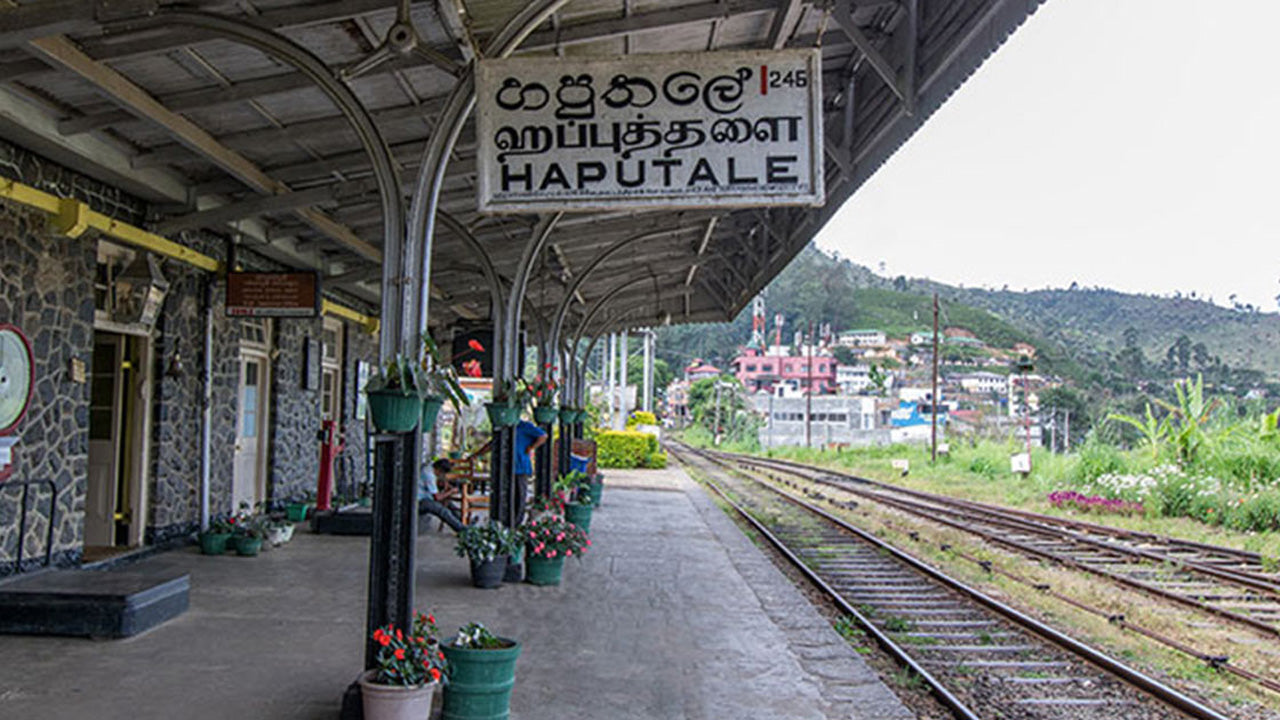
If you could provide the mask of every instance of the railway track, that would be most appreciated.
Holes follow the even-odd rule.
[[[671,449],[683,463],[701,469],[709,486],[850,616],[897,661],[910,669],[955,716],[966,720],[990,719],[1155,720],[1179,718],[1226,720],[1223,715],[1175,690],[960,582],[823,510],[804,498],[737,471],[729,460],[679,446]]]
[[[831,487],[972,534],[1023,555],[1097,575],[1160,598],[1184,605],[1272,636],[1280,635],[1280,573],[1269,570],[1262,557],[1255,553],[979,503],[909,489],[792,462],[720,453],[718,458],[781,480],[788,476]]]

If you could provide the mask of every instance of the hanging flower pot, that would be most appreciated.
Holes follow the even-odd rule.
[[[484,404],[491,424],[494,428],[514,426],[519,420],[520,408],[507,402],[489,402]]]
[[[587,420],[589,414],[587,410],[583,409],[577,409],[575,412],[575,423],[581,423]]]
[[[398,389],[371,391],[367,393],[369,411],[372,422],[376,429],[382,432],[410,432],[417,426],[423,412],[422,400],[415,394],[407,394]]]
[[[444,398],[436,395],[428,395],[422,399],[421,410],[421,415],[419,427],[423,433],[430,433],[434,429],[437,418],[444,402]]]
[[[539,425],[549,425],[555,422],[559,413],[555,407],[551,406],[543,406],[539,405],[534,408],[533,412],[535,420]]]
[[[577,410],[571,407],[563,406],[559,408],[558,414],[560,422],[565,425],[572,424],[575,420],[577,416]]]

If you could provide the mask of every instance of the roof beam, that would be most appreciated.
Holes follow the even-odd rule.
[[[108,3],[101,0],[44,0],[36,3],[12,7],[0,2],[0,49],[14,48],[41,37],[94,30],[104,20],[109,18],[150,13],[156,9],[157,0],[124,0]]]
[[[739,15],[774,11],[777,0],[729,0],[725,2],[708,2],[675,9],[636,14],[629,17],[562,25],[559,31],[543,31],[532,34],[520,47],[521,52],[551,48],[555,46],[596,41],[642,31],[666,29]],[[160,96],[160,101],[171,110],[187,112],[268,95],[293,91],[313,87],[311,81],[297,73],[286,73],[235,84],[228,87],[215,87]],[[64,120],[58,128],[66,134],[82,133],[134,120],[133,116],[115,110]],[[412,56],[387,63],[362,78],[372,78],[395,71],[436,66],[418,57]],[[3,74],[4,66],[0,66],[0,76],[9,80],[18,79],[13,73]],[[427,98],[424,103],[444,103],[445,97]]]
[[[214,208],[164,220],[156,225],[156,232],[163,234],[198,228],[215,228],[245,218],[267,213],[287,211],[339,200],[345,197],[362,195],[376,190],[376,183],[369,179],[327,185],[298,191],[293,191],[231,203]]]
[[[776,50],[784,47],[787,41],[794,32],[801,13],[801,9],[805,4],[803,0],[780,0],[778,8],[775,12],[767,42],[768,47]]]
[[[882,53],[876,48],[854,20],[850,4],[837,2],[832,15],[839,26],[864,56],[875,71],[900,100],[906,103],[908,95],[896,72]]]
[[[272,178],[245,157],[220,144],[207,132],[192,122],[165,107],[144,90],[113,69],[91,59],[82,52],[65,36],[53,36],[32,41],[30,45],[52,61],[92,83],[116,103],[162,127],[190,149],[206,157],[226,172],[256,191],[273,195],[290,191],[288,185]],[[381,251],[323,213],[311,208],[300,208],[294,212],[308,225],[368,259],[381,261]]]

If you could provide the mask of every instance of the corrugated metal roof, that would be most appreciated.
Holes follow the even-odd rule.
[[[580,311],[626,278],[646,273],[657,279],[628,290],[605,320],[634,325],[652,324],[667,312],[675,323],[730,318],[802,248],[841,203],[879,167],[1038,5],[1041,0],[893,0],[851,7],[850,21],[898,73],[907,73],[908,48],[914,48],[917,99],[912,115],[840,24],[840,6],[798,1],[794,27],[778,44],[821,45],[823,53],[827,154],[827,206],[815,209],[625,212],[565,218],[551,238],[556,250],[525,304],[532,314],[549,314],[567,282],[611,242],[642,232],[671,231],[633,247],[606,262],[583,287]],[[127,78],[271,175],[297,189],[333,186],[342,191],[313,201],[369,243],[382,244],[380,206],[369,188],[351,183],[370,176],[370,163],[329,98],[286,66],[252,48],[175,27],[161,31],[110,33],[90,32],[72,37],[86,53]],[[522,53],[567,57],[765,47],[790,1],[574,0],[530,36]],[[0,41],[0,74],[13,92],[49,101],[42,106],[70,134],[88,133],[130,149],[139,166],[166,168],[195,189],[231,203],[261,197],[206,158],[177,142],[171,130],[122,112],[96,87],[68,70],[43,69],[28,46],[7,47]],[[364,57],[377,46],[396,15],[392,0],[239,0],[196,3],[197,7],[269,26],[307,48],[337,72]],[[421,56],[414,56],[381,66],[350,84],[372,112],[401,166],[406,189],[410,191],[428,134],[452,85],[454,76]],[[442,208],[473,229],[490,252],[500,273],[510,277],[536,217],[482,218],[475,210],[474,130],[467,128],[457,146],[442,197]],[[488,312],[484,285],[463,244],[443,229],[437,239],[434,283],[446,299],[433,303],[433,323],[451,323],[461,315]],[[286,210],[263,215],[274,240],[261,250],[285,262],[318,262],[328,275],[348,274],[366,263]],[[482,42],[524,5],[515,0],[466,0],[465,26]],[[418,33],[434,51],[461,64],[459,44],[439,18],[435,3],[417,2],[411,8]],[[906,11],[918,6],[917,36],[907,39]],[[713,213],[719,219],[702,255],[697,253]],[[365,284],[346,287],[372,301],[377,290]],[[851,117],[846,114],[850,77],[856,99]],[[165,208],[174,217],[195,209]]]

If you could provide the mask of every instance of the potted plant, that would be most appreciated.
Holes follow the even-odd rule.
[[[577,409],[568,405],[561,405],[558,411],[560,423],[567,425],[572,424],[575,422],[577,415]]]
[[[420,364],[401,355],[389,361],[369,381],[364,389],[367,396],[370,415],[373,424],[380,432],[409,432],[419,424],[422,412],[422,399],[425,394],[427,385]]]
[[[402,629],[390,624],[374,630],[373,639],[380,644],[376,668],[366,671],[360,678],[364,719],[369,720],[424,720],[429,717],[433,698],[447,668],[445,657],[441,651],[433,616],[416,612],[412,629]]]
[[[423,335],[423,347],[419,362],[420,367],[426,382],[426,393],[422,400],[422,410],[420,428],[423,433],[430,433],[434,428],[438,414],[446,399],[457,409],[469,405],[469,397],[459,382],[456,370],[452,365],[441,360],[438,345],[431,337]]]
[[[547,515],[564,519],[566,495],[562,492],[553,488],[553,492],[549,495],[535,497],[529,504],[528,512],[530,520]]]
[[[593,510],[594,489],[588,474],[578,471],[571,471],[563,480],[573,488],[573,502],[565,505],[565,519],[585,531],[589,533]]]
[[[501,383],[495,383],[494,399],[485,405],[491,425],[495,428],[507,427],[515,425],[519,419],[520,412],[527,394],[526,387],[523,380],[517,378]]]
[[[527,547],[525,560],[527,569],[527,580],[534,585],[560,585],[564,560],[568,557],[582,556],[591,542],[583,530],[562,518],[546,515],[529,521],[521,527],[520,531]]]
[[[261,550],[268,533],[267,525],[268,520],[260,515],[254,515],[237,523],[238,529],[236,536],[236,551],[238,555],[249,557],[257,556]]]
[[[313,491],[306,491],[302,499],[288,503],[285,507],[286,519],[291,521],[298,522],[305,521],[310,514],[314,505],[315,495]]]
[[[448,662],[448,683],[444,690],[442,719],[447,720],[497,719],[509,717],[510,694],[515,681],[515,665],[521,651],[521,644],[515,640],[496,636],[479,623],[471,623],[459,629],[457,636],[441,647]]]
[[[543,372],[537,374],[527,385],[528,390],[531,395],[534,404],[533,413],[535,421],[541,425],[548,425],[554,423],[557,417],[558,413],[554,403],[555,394],[558,388],[554,376],[556,369],[552,364],[548,363],[543,366]]]
[[[220,555],[226,553],[228,541],[232,536],[235,529],[233,521],[227,518],[217,518],[211,521],[209,529],[201,533],[199,537],[202,553],[208,555]]]
[[[501,585],[507,565],[507,558],[519,551],[516,533],[496,522],[491,521],[484,524],[473,524],[466,527],[459,533],[455,550],[459,556],[466,556],[470,560],[472,584],[480,588],[495,588]]]
[[[268,519],[265,524],[266,538],[267,542],[272,546],[277,547],[284,544],[290,540],[292,536],[294,527],[293,523],[283,519]]]

